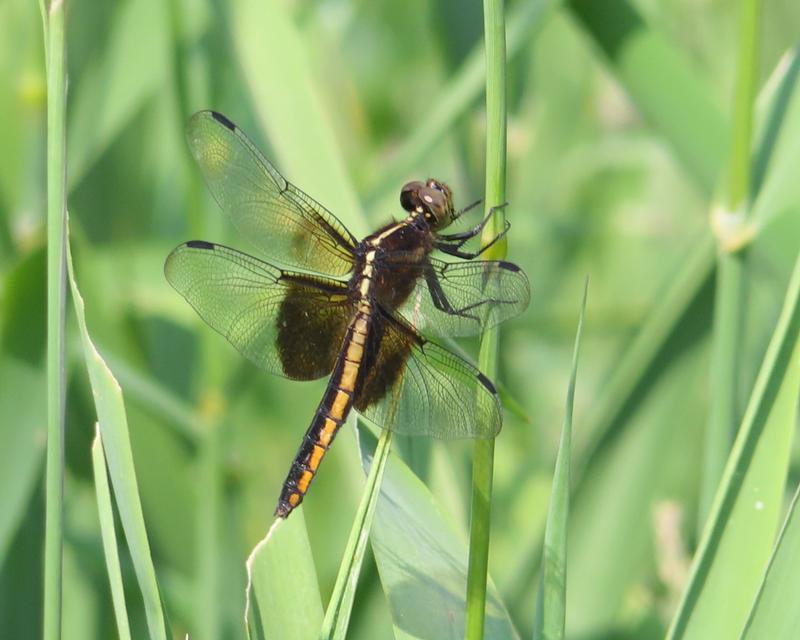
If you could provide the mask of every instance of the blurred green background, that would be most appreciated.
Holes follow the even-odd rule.
[[[450,183],[461,207],[482,196],[484,135],[481,3],[443,2],[122,0],[114,3],[68,3],[68,176],[72,248],[92,336],[123,387],[148,533],[175,637],[242,638],[244,559],[269,524],[277,493],[325,383],[294,383],[260,373],[203,324],[163,278],[163,260],[176,243],[195,238],[223,241],[248,251],[210,199],[183,139],[184,123],[195,110],[212,107],[236,121],[289,179],[331,208],[358,237],[399,214],[398,191],[404,180],[434,176]],[[709,219],[727,149],[737,30],[735,5],[725,1],[603,2],[509,2],[508,252],[532,280],[533,302],[527,313],[502,328],[500,379],[513,403],[497,443],[490,572],[522,637],[530,635],[543,527],[584,276],[592,278],[575,411],[575,471],[569,559],[568,637],[572,638],[661,638],[682,587],[697,536],[709,383],[709,347],[714,295]],[[45,82],[41,19],[33,1],[4,0],[0,10],[0,637],[40,638],[45,424]],[[68,308],[64,638],[115,637],[96,509],[90,454],[96,416],[72,314]],[[796,121],[775,131],[770,163],[757,166],[761,232],[746,254],[745,334],[740,346],[741,412],[769,340],[800,243],[800,133]],[[323,601],[328,599],[364,479],[350,428],[340,435],[304,505]],[[456,524],[468,530],[470,444],[432,443],[403,449]],[[800,35],[800,4],[788,0],[764,3],[758,78],[761,87]],[[374,563],[367,558],[351,624],[351,638],[391,638],[391,623]],[[766,91],[758,104],[760,124],[780,99]],[[145,635],[142,611],[133,617],[134,638]],[[800,115],[795,94],[785,97],[787,114]],[[126,594],[134,611],[142,605],[133,585]],[[757,127],[756,144],[771,132]],[[134,585],[124,550],[122,566]]]

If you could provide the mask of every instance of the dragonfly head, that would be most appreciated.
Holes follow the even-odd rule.
[[[413,181],[405,184],[401,190],[400,199],[402,207],[411,214],[423,218],[427,224],[434,232],[447,227],[456,218],[452,200],[452,193],[449,187],[444,183],[431,178],[425,182],[419,181]]]

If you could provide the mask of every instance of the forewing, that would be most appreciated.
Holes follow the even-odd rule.
[[[332,370],[352,312],[352,306],[348,298],[346,285],[336,280],[284,271],[251,256],[221,245],[200,241],[192,241],[179,246],[166,258],[165,271],[167,279],[209,325],[221,334],[242,354],[264,370],[293,379],[312,380],[329,374]]]
[[[494,437],[502,426],[501,406],[494,386],[477,368],[450,351],[416,334],[412,327],[378,309],[371,325],[367,351],[366,374],[355,400],[354,407],[367,418],[382,427],[407,435],[421,435],[443,439]]]
[[[241,234],[266,256],[280,263],[332,275],[344,275],[352,270],[355,239],[336,217],[319,203],[287,181],[257,149],[242,131],[224,116],[212,111],[200,111],[189,120],[187,136],[192,153],[200,167],[211,193]]]
[[[486,329],[517,315],[526,309],[530,301],[530,287],[525,273],[515,264],[504,261],[477,261],[450,263],[431,258],[428,265],[422,268],[428,272],[425,276],[418,278],[416,286],[400,309],[400,313],[416,328],[425,333],[442,336],[464,336],[475,335]]]

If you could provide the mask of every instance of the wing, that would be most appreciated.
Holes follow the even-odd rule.
[[[502,426],[501,406],[494,386],[477,368],[450,351],[418,335],[411,326],[377,308],[370,329],[365,363],[366,375],[356,395],[354,406],[363,415],[380,426],[407,435],[422,435],[444,439],[494,437]]]
[[[517,315],[526,309],[530,300],[530,287],[525,273],[515,264],[504,261],[478,261],[450,263],[431,258],[428,265],[424,265],[414,289],[399,310],[412,326],[423,332],[441,336],[464,336],[475,335],[488,328]]]
[[[284,264],[332,275],[343,275],[352,270],[356,240],[332,213],[286,180],[263,156],[241,130],[224,116],[212,111],[201,111],[192,116],[187,127],[188,143],[214,198],[242,235],[266,256]]]
[[[260,367],[272,373],[299,380],[311,380],[327,375],[332,371],[352,314],[352,307],[345,284],[332,279],[283,271],[258,259],[224,246],[202,241],[192,241],[178,246],[168,257],[165,264],[165,277],[208,324],[222,335],[243,355]]]

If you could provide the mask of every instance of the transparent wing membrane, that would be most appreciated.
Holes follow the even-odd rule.
[[[241,234],[263,255],[282,264],[336,276],[347,274],[353,267],[353,250],[357,241],[334,215],[319,203],[287,181],[257,149],[242,131],[222,115],[211,111],[201,111],[192,117],[187,128],[188,143],[213,196]]]

